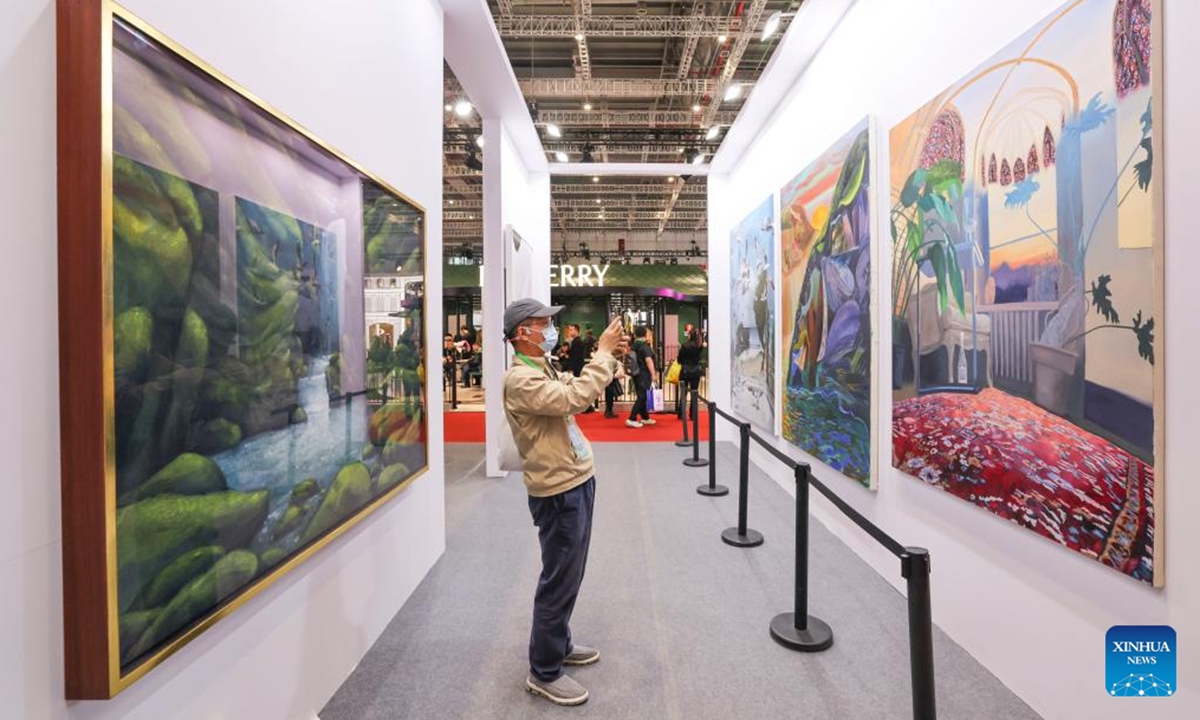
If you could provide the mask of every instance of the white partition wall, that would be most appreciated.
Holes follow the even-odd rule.
[[[1200,47],[1188,36],[1200,23],[1200,4],[1187,0],[1163,1],[1165,67],[1153,68],[1165,77],[1165,115],[1154,129],[1165,134],[1166,358],[1166,417],[1165,496],[1166,585],[1159,591],[1125,577],[891,468],[891,394],[883,380],[878,405],[879,492],[873,493],[815,461],[813,472],[863,513],[901,541],[931,548],[934,621],[1040,713],[1050,718],[1107,718],[1111,717],[1178,718],[1199,716],[1200,638],[1200,527],[1192,517],[1200,506],[1200,485],[1194,478],[1200,450],[1194,439],[1200,420],[1200,384],[1192,369],[1200,352],[1200,326],[1191,299],[1200,265],[1200,246],[1192,240],[1200,211],[1194,199],[1200,148],[1193,131],[1200,107],[1192,76],[1200,65]],[[711,346],[729,348],[729,229],[765,197],[782,186],[864,116],[874,115],[879,133],[873,172],[880,243],[876,266],[885,277],[888,269],[888,129],[1061,5],[1061,0],[1011,0],[1007,2],[857,0],[774,113],[770,122],[737,158],[724,158],[726,173],[709,177],[710,227]],[[1118,624],[1170,624],[1177,630],[1179,693],[1173,698],[1150,701],[1123,701],[1105,694],[1105,632]],[[898,563],[814,492],[813,514],[902,590]],[[727,352],[712,354],[714,399],[729,402]],[[891,341],[886,281],[881,291],[878,346],[886,356]],[[751,456],[791,491],[792,476],[756,447]],[[890,357],[880,357],[878,378],[890,378]],[[809,609],[819,617],[824,598],[812,596]],[[905,617],[896,616],[897,630],[903,632]],[[869,653],[867,646],[842,651]],[[811,460],[790,447],[792,456]]]
[[[58,420],[58,369],[55,136],[55,1],[15,0],[6,3],[0,30],[0,153],[9,168],[0,184],[0,205],[6,220],[5,247],[14,261],[3,263],[4,334],[10,339],[4,361],[3,389],[11,410],[2,419],[0,491],[0,586],[0,716],[7,718],[118,718],[132,720],[247,718],[290,720],[315,717],[444,550],[444,484],[441,403],[429,407],[429,469],[400,496],[246,604],[110,702],[69,703],[64,700]],[[441,296],[442,8],[436,0],[348,0],[336,3],[297,3],[286,0],[178,2],[125,0],[125,6],[318,136],[421,203],[427,209],[427,337],[440,338]],[[437,342],[427,348],[426,366],[438,367]]]

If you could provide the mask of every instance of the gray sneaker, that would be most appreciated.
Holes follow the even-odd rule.
[[[583,704],[590,698],[587,690],[568,675],[563,674],[556,680],[548,683],[539,680],[531,675],[526,679],[526,690],[532,694],[541,696],[558,705],[567,706],[574,706]]]
[[[581,645],[574,645],[572,651],[564,660],[564,664],[570,666],[583,666],[590,665],[596,662],[600,659],[600,653],[597,649]]]

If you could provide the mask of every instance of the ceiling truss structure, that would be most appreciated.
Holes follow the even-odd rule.
[[[635,38],[713,38],[732,35],[741,30],[743,23],[739,19],[700,15],[684,16],[652,15],[591,15],[581,18],[564,15],[531,15],[501,15],[496,24],[502,37],[515,38],[572,38],[580,32],[590,37]]]
[[[603,123],[607,127],[614,126],[652,128],[677,126],[692,127],[700,127],[703,116],[688,109],[678,110],[657,110],[653,109],[624,111],[605,109],[588,111],[580,110],[544,110],[539,112],[539,120],[548,123],[554,123],[562,127],[577,126],[592,126]],[[736,117],[736,113],[728,111],[718,111],[711,122],[724,126],[730,125]]]

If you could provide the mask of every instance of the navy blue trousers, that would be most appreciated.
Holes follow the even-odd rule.
[[[590,542],[595,492],[595,477],[569,491],[545,498],[529,497],[529,508],[538,531],[543,566],[535,594],[533,618],[529,649],[530,673],[542,682],[552,682],[562,675],[564,659],[573,649],[569,624],[584,574]]]

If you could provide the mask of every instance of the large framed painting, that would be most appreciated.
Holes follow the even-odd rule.
[[[776,308],[775,273],[775,222],[774,199],[773,194],[745,217],[731,232],[731,375],[731,403],[734,411],[747,421],[771,434],[776,432],[775,336]]]
[[[406,487],[427,466],[424,382],[424,211],[417,204],[268,107],[125,10],[106,1],[59,2],[59,258],[66,693],[72,700],[112,697]]]
[[[893,369],[893,461],[903,471],[1129,577],[1156,586],[1163,583],[1163,307],[1159,26],[1157,7],[1151,0],[1072,0],[893,128],[890,135]]]
[[[875,488],[873,400],[875,273],[873,268],[872,141],[870,118],[859,123],[780,190],[783,333],[782,372],[782,435],[787,441],[867,487]]]

